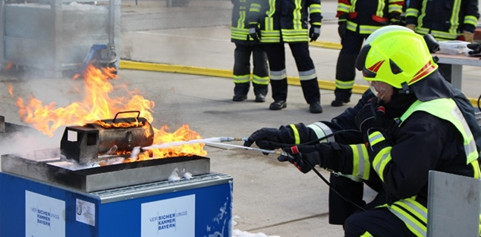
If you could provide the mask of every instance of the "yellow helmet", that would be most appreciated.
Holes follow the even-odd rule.
[[[383,27],[373,32],[367,39],[356,61],[356,68],[362,71],[364,79],[368,81],[377,81],[384,82],[398,89],[407,89],[408,86],[426,77],[438,68],[438,66],[433,59],[423,37],[415,33],[411,30],[405,27],[392,25]]]

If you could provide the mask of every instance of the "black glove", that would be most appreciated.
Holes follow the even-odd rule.
[[[283,148],[285,154],[278,156],[278,160],[282,162],[288,161],[298,168],[297,169],[304,173],[306,173],[313,169],[315,165],[321,165],[321,159],[320,154],[317,149],[315,145],[296,145],[298,146],[287,147]]]
[[[254,142],[255,142],[258,147],[262,149],[271,150],[273,150],[281,147],[283,143],[282,144],[281,137],[281,132],[279,129],[271,128],[263,128],[258,130],[253,133],[248,137],[247,141],[244,142],[244,146],[250,147]]]
[[[385,107],[377,105],[377,99],[373,98],[370,102],[364,105],[358,112],[355,117],[355,123],[361,132],[363,137],[367,138],[370,129],[374,128],[379,129],[383,129],[387,124],[386,120],[388,120],[384,117],[385,111]]]
[[[309,33],[310,42],[316,41],[319,38],[321,30],[320,31],[320,26],[311,26]]]
[[[352,160],[352,148],[348,145],[339,144],[335,142],[325,142],[312,145],[301,145],[287,146],[283,148],[284,153],[278,157],[279,162],[288,161],[296,166],[301,172],[306,173],[315,167],[313,166],[319,165],[320,167],[338,172],[342,172],[342,165],[348,160]]]
[[[260,42],[261,34],[259,27],[256,25],[250,25],[249,30],[249,36],[252,40],[256,42]]]
[[[390,14],[389,12],[388,18],[389,16],[389,21],[390,25],[400,25],[401,23],[401,13],[399,12],[391,12]]]
[[[479,57],[481,57],[481,44],[477,43],[471,43],[473,44],[468,44],[467,47],[472,50],[468,52],[470,56]]]
[[[297,143],[304,143],[317,140],[317,136],[313,130],[309,128],[302,123],[294,124],[280,126],[278,130],[274,128],[263,128],[258,130],[251,134],[247,140],[244,144],[244,146],[251,146],[255,142],[259,148],[273,150],[279,148],[285,147],[289,147]]]

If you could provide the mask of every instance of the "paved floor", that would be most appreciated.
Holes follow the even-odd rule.
[[[303,122],[307,124],[321,120],[328,120],[345,109],[328,106],[334,97],[332,90],[322,90],[321,103],[324,109],[323,114],[310,114],[303,98],[301,88],[296,86],[289,86],[288,104],[286,109],[281,111],[269,111],[268,106],[272,99],[268,98],[267,103],[254,103],[252,91],[247,102],[232,103],[233,81],[228,78],[183,74],[120,69],[115,85],[125,85],[155,103],[153,127],[168,125],[172,131],[185,124],[205,138],[218,136],[247,137],[255,130],[264,127],[276,127],[291,123]],[[233,210],[236,229],[254,233],[258,232],[286,237],[327,236],[343,236],[342,227],[328,224],[327,196],[328,188],[313,172],[302,174],[290,164],[278,162],[273,155],[265,156],[257,152],[233,149],[208,148],[212,171],[232,175],[234,179]],[[210,0],[192,1],[185,7],[166,8],[165,1],[141,1],[137,5],[132,1],[122,3],[122,25],[120,55],[123,59],[231,70],[233,62],[233,45],[229,40],[230,1]],[[82,86],[82,82],[61,78],[17,78],[10,76],[3,76],[1,81],[5,86],[0,89],[0,110],[7,122],[23,124],[19,118],[16,103],[18,96],[34,96],[45,103],[56,102],[59,107],[82,99],[82,94],[75,93],[75,86]],[[61,130],[52,137],[33,135],[12,136],[7,140],[0,141],[1,154],[30,149],[58,146]],[[333,81],[338,50],[312,47],[311,52],[320,79]],[[336,1],[327,1],[322,3],[325,18],[320,41],[339,42],[334,17]],[[465,67],[464,89],[471,98],[480,94],[478,68]],[[287,67],[288,75],[298,76],[294,61],[289,57]],[[14,98],[9,95],[8,88],[10,84],[14,89]],[[352,98],[351,106],[360,96],[356,94]],[[356,83],[363,83],[359,76]],[[321,171],[327,177],[329,173]]]
[[[230,17],[231,5],[230,1],[212,0],[193,0],[185,7],[166,8],[164,1],[140,1],[136,6],[134,1],[124,1],[122,7],[122,15],[121,56],[128,59],[152,62],[194,66],[218,69],[232,69],[233,55],[234,46],[230,41]],[[311,47],[311,54],[316,67],[319,79],[333,82],[335,78],[335,67],[339,50],[315,47]],[[322,1],[323,25],[321,29],[321,36],[317,41],[337,43],[341,42],[337,33],[337,21],[335,17],[337,1],[328,0]],[[478,87],[471,85],[476,85],[479,78],[479,67],[469,66],[463,66],[463,91],[468,97],[478,98],[481,93]],[[287,72],[289,76],[298,76],[293,57],[287,57]],[[359,73],[355,84],[366,85]],[[289,54],[289,49],[285,50]]]

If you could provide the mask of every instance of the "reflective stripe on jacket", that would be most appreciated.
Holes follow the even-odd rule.
[[[401,126],[403,122],[407,120],[410,115],[417,111],[424,111],[436,117],[449,122],[454,125],[461,134],[464,140],[463,144],[466,156],[466,165],[473,167],[473,177],[479,179],[479,164],[477,159],[479,155],[474,142],[473,136],[464,118],[456,104],[452,99],[445,98],[441,98],[425,102],[417,101],[411,105],[407,111],[401,117],[401,123],[398,125]],[[404,222],[410,231],[417,236],[426,236],[427,226],[427,215],[428,211],[426,205],[417,201],[416,196],[396,201],[390,205],[382,205],[388,208],[391,212]],[[384,167],[391,161],[390,150],[391,147],[386,147],[379,152],[374,158],[372,166],[381,179],[383,180]],[[379,133],[370,135],[370,142],[375,143],[375,140],[384,139],[379,137]]]
[[[425,102],[417,101],[411,105],[409,109],[401,116],[401,123],[407,119],[410,115],[416,111],[424,111],[441,119],[446,120],[453,124],[462,135],[464,140],[464,148],[466,155],[466,164],[470,163],[478,158],[479,154],[477,150],[474,138],[465,119],[456,104],[452,99],[445,98],[437,99]]]
[[[246,14],[248,5],[247,0],[231,0],[233,4],[231,24],[231,41],[237,43],[244,43],[248,41],[248,36],[249,34],[248,29],[246,23]]]
[[[430,33],[437,39],[451,40],[456,39],[461,35],[463,31],[474,32],[479,17],[478,0],[438,0],[434,1],[418,0],[411,0],[406,10],[406,23],[416,25],[415,30],[418,33],[423,35]]]
[[[255,1],[249,9],[248,18],[250,24],[256,22],[259,24],[261,31],[261,43],[298,42],[309,42],[309,25],[320,27],[322,18],[320,0],[253,0]]]
[[[368,0],[370,1],[362,0],[338,0],[337,17],[342,15],[346,16],[347,26],[348,30],[362,34],[370,34],[377,29],[388,24],[389,24],[389,14],[395,12],[401,14],[404,3],[404,0]]]

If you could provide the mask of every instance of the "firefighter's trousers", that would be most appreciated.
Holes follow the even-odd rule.
[[[233,70],[235,87],[234,88],[234,95],[247,95],[249,88],[250,84],[251,64],[251,55],[253,60],[253,74],[252,83],[254,88],[254,92],[256,95],[260,94],[267,95],[267,87],[269,83],[269,70],[267,56],[261,45],[256,45],[242,44],[236,43],[236,47],[234,53],[234,66]]]
[[[336,85],[335,94],[336,100],[347,101],[349,100],[352,93],[352,89],[354,84],[356,73],[355,66],[355,62],[358,55],[362,46],[364,39],[369,35],[362,35],[352,31],[347,30],[345,35],[341,41],[342,47],[338,56],[336,67]]]
[[[308,104],[320,102],[320,93],[315,68],[309,52],[309,47],[308,42],[298,42],[296,43],[288,43],[296,64],[304,97]],[[270,80],[272,91],[272,98],[276,101],[287,101],[287,85],[288,85],[287,81],[286,66],[285,43],[264,43],[264,49],[266,50],[269,61],[270,73]]]

